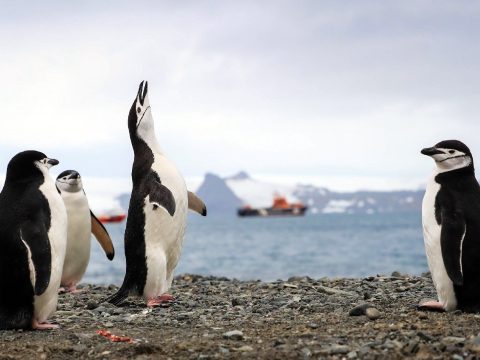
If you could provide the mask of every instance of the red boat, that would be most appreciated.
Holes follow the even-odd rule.
[[[125,214],[118,214],[114,215],[104,215],[98,216],[98,220],[103,223],[119,223],[125,220],[125,219],[127,215]]]
[[[247,205],[241,208],[237,211],[238,216],[242,217],[249,216],[300,216],[304,215],[308,207],[301,203],[288,203],[285,197],[275,194],[273,204],[271,207],[265,208],[253,208]]]

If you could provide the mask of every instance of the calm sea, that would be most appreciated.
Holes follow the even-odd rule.
[[[404,273],[419,274],[427,270],[427,266],[423,243],[420,214],[414,213],[401,214],[375,215],[316,215],[294,218],[251,218],[190,216],[181,259],[176,274],[187,273],[222,276],[240,279],[259,279],[267,281],[305,275],[315,278],[326,277],[357,277],[381,274],[388,274],[396,270]],[[106,225],[116,248],[116,257],[112,262],[108,261],[98,243],[93,239],[91,261],[83,282],[106,284],[122,284],[125,268],[125,260],[123,246],[123,238],[125,223],[118,225]]]

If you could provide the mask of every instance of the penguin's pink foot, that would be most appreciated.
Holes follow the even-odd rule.
[[[84,289],[77,289],[76,284],[69,284],[65,286],[59,288],[58,292],[61,293],[63,293],[68,292],[73,294],[77,293],[81,293],[85,291]]]
[[[440,302],[436,301],[424,301],[426,302],[422,302],[418,305],[418,309],[421,310],[423,310],[439,312],[444,312],[445,310],[443,306]]]
[[[35,319],[33,320],[32,321],[32,329],[39,330],[44,330],[57,329],[61,326],[55,324],[51,324],[51,323],[47,321],[40,323]]]
[[[147,306],[149,307],[153,307],[158,306],[162,304],[168,303],[174,301],[175,299],[172,295],[168,294],[164,294],[147,300]]]
[[[72,285],[67,288],[68,293],[69,292],[72,293],[72,294],[85,292],[85,289],[77,289],[76,285]]]

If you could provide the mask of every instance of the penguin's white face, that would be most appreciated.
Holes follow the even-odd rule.
[[[56,185],[58,189],[62,192],[77,192],[83,190],[83,186],[80,174],[78,172],[71,170],[62,172],[57,178],[56,181]]]
[[[137,97],[136,104],[136,109],[137,121],[136,126],[137,132],[140,137],[144,138],[146,134],[153,129],[153,118],[151,112],[151,108],[149,103],[148,94],[143,99],[143,106],[139,97]]]
[[[445,172],[454,170],[470,166],[472,163],[472,157],[468,149],[469,148],[462,149],[450,147],[444,145],[442,146],[443,143],[448,144],[448,142],[442,142],[431,148],[426,148],[422,150],[422,154],[429,156],[434,160],[437,167],[438,172]]]
[[[51,167],[56,165],[59,164],[59,161],[55,159],[51,159],[47,157],[43,158],[34,162],[35,166],[41,170],[43,172],[48,172],[48,171]]]

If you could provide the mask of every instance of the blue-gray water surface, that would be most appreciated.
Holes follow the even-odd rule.
[[[199,217],[194,214],[190,215],[181,259],[176,270],[176,274],[187,273],[222,276],[244,280],[251,279],[260,279],[266,281],[306,275],[313,278],[328,277],[359,277],[380,274],[388,274],[396,270],[403,273],[420,274],[428,269],[424,250],[420,215],[414,212],[404,214],[358,215],[328,214],[300,217],[276,218]],[[116,256],[112,262],[108,261],[99,245],[93,239],[91,260],[83,282],[106,284],[121,284],[125,270],[125,259],[123,247],[123,239],[125,223],[106,226],[114,241]]]

